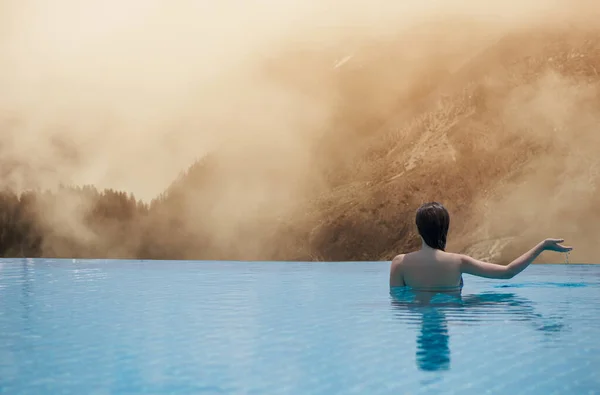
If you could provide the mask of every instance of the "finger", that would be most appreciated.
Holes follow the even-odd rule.
[[[551,239],[552,241],[556,243],[560,243],[564,242],[564,239]]]

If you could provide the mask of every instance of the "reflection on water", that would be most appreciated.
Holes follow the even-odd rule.
[[[448,328],[449,322],[467,325],[473,325],[486,320],[506,320],[511,318],[518,321],[526,321],[533,324],[533,328],[546,334],[552,334],[560,331],[565,327],[560,321],[560,317],[554,317],[550,320],[535,312],[534,303],[530,300],[512,293],[485,293],[462,296],[460,291],[448,293],[417,292],[404,288],[393,288],[390,293],[392,306],[398,318],[408,323],[415,322],[419,325],[419,332],[416,339],[416,362],[419,369],[425,371],[436,371],[449,370],[451,365],[450,334]]]
[[[445,315],[438,309],[427,309],[422,315],[422,323],[420,332],[417,338],[417,363],[420,369],[425,371],[448,370],[450,367],[450,358],[449,335],[447,321]]]

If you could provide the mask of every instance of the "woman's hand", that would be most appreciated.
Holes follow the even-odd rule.
[[[573,248],[569,246],[564,246],[560,243],[564,243],[564,239],[553,239],[549,238],[549,239],[544,240],[542,244],[544,250],[560,252],[568,252],[572,250]]]

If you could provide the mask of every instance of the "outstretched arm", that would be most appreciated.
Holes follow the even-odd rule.
[[[460,255],[461,261],[461,272],[481,277],[500,279],[510,279],[522,271],[528,266],[545,250],[561,252],[568,252],[573,248],[560,245],[565,240],[559,239],[546,239],[507,265],[501,265],[480,261],[464,255]]]

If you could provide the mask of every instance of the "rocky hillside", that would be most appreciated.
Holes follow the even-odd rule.
[[[574,255],[577,260],[594,262],[593,246],[596,233],[598,164],[600,105],[600,31],[567,30],[517,34],[503,38],[452,72],[432,73],[429,85],[419,87],[387,108],[388,114],[361,112],[358,106],[352,107],[354,142],[360,134],[360,144],[344,144],[348,134],[324,134],[323,141],[334,141],[339,150],[326,152],[328,174],[313,183],[299,182],[303,199],[279,212],[267,204],[256,209],[225,230],[212,227],[232,207],[219,207],[219,203],[230,190],[243,195],[243,189],[227,183],[228,176],[244,171],[243,160],[239,167],[223,166],[218,155],[194,166],[155,205],[165,207],[166,218],[177,218],[188,225],[196,240],[209,240],[206,250],[198,251],[191,247],[189,256],[240,259],[378,260],[391,258],[397,253],[415,248],[420,244],[414,228],[414,211],[424,200],[442,201],[452,212],[450,248],[505,262],[526,246],[543,237],[565,237],[578,248]],[[387,43],[391,56],[369,62],[369,57],[350,57],[344,60],[338,79],[364,77],[364,73],[389,72],[394,66],[393,45]],[[247,175],[245,188],[262,183]],[[549,256],[542,258],[561,262],[565,257]],[[325,160],[316,154],[315,163]]]
[[[382,260],[420,246],[414,225],[414,211],[424,201],[439,200],[452,211],[450,249],[504,262],[544,237],[563,237],[576,247],[570,261],[597,262],[594,249],[600,216],[596,191],[599,179],[600,121],[600,31],[571,29],[525,32],[507,36],[449,67],[436,67],[435,58],[421,70],[407,70],[406,57],[393,40],[330,59],[321,51],[302,51],[268,62],[263,70],[273,82],[302,93],[309,102],[324,98],[337,104],[328,124],[307,136],[284,140],[265,148],[250,139],[243,144],[229,145],[197,162],[147,207],[126,199],[133,213],[120,228],[118,216],[106,214],[111,220],[98,227],[90,222],[110,208],[98,194],[82,215],[87,240],[76,239],[82,224],[71,225],[69,232],[56,236],[58,226],[44,213],[44,229],[53,229],[53,239],[27,238],[39,255],[176,259],[303,260]],[[560,262],[565,258],[557,254],[545,256],[541,260]],[[303,79],[295,78],[302,69],[311,70]],[[306,151],[292,149],[305,143]],[[60,238],[60,249],[50,244]],[[19,248],[7,248],[14,255]],[[321,67],[326,57],[329,67]],[[65,199],[53,197],[55,203]]]

